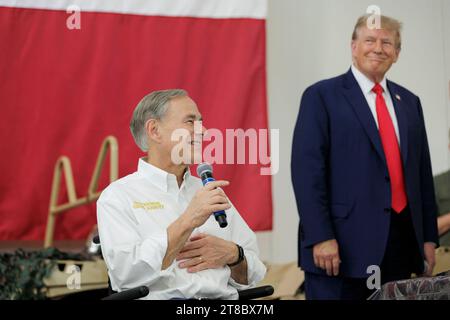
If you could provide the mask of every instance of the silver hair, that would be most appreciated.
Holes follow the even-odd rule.
[[[141,150],[145,152],[149,149],[146,127],[147,121],[151,119],[161,119],[165,114],[170,100],[177,97],[183,97],[188,95],[187,91],[180,89],[171,89],[167,90],[154,91],[148,94],[139,102],[134,111],[130,124],[130,129],[136,143]]]

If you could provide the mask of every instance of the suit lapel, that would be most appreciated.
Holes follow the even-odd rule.
[[[344,76],[343,92],[346,98],[352,107],[368,136],[378,154],[382,160],[386,163],[384,152],[382,146],[381,141],[378,130],[374,119],[363,93],[360,88],[350,69]]]
[[[400,139],[400,149],[403,161],[403,164],[405,164],[407,159],[408,134],[408,126],[407,121],[406,110],[404,106],[404,103],[401,99],[400,94],[396,91],[395,84],[394,84],[388,80],[387,83],[388,89],[390,93],[394,107],[397,119],[399,129]]]

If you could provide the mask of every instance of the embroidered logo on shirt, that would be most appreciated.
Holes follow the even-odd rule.
[[[133,208],[136,209],[141,208],[147,211],[155,210],[164,208],[164,206],[162,203],[158,202],[143,202],[145,203],[135,201],[133,204]]]

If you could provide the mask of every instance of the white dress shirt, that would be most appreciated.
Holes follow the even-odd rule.
[[[209,269],[194,273],[187,272],[187,268],[180,269],[176,260],[166,270],[161,270],[162,262],[168,246],[167,227],[183,213],[198,189],[203,186],[200,179],[191,175],[189,170],[185,173],[182,185],[179,189],[176,176],[151,165],[140,158],[137,171],[110,184],[102,193],[97,202],[97,219],[103,257],[106,263],[113,291],[121,291],[144,285],[149,287],[150,293],[144,299],[200,298],[221,299],[238,299],[237,291],[254,285],[264,277],[266,269],[258,257],[258,250],[255,235],[242,218],[234,206],[226,211],[228,224],[227,228],[220,228],[213,215],[200,227],[195,229],[192,235],[199,233],[210,234],[241,245],[244,249],[248,267],[247,274],[249,285],[240,285],[230,277],[231,271],[228,266],[216,269]]]
[[[372,90],[375,85],[376,84],[369,79],[358,69],[352,64],[351,68],[352,72],[364,95],[374,118],[377,128],[379,127],[378,124],[377,114],[376,107],[376,94]],[[393,124],[399,145],[400,147],[400,139],[397,119],[392,99],[389,91],[387,87],[386,77],[384,77],[380,84],[384,90],[383,95],[389,113]]]

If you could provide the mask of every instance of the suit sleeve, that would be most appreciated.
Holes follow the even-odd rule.
[[[418,101],[418,108],[421,120],[422,133],[422,138],[421,159],[420,166],[421,188],[422,202],[424,242],[433,242],[439,247],[439,241],[437,225],[437,209],[435,196],[434,183],[433,179],[429,148],[425,125],[422,107],[419,98]]]
[[[292,181],[294,189],[298,211],[300,216],[300,239],[303,247],[310,247],[318,243],[335,238],[329,211],[329,199],[327,182],[329,169],[328,164],[329,144],[328,115],[317,86],[312,86],[305,91],[301,100],[299,114],[294,133],[291,163]]]

